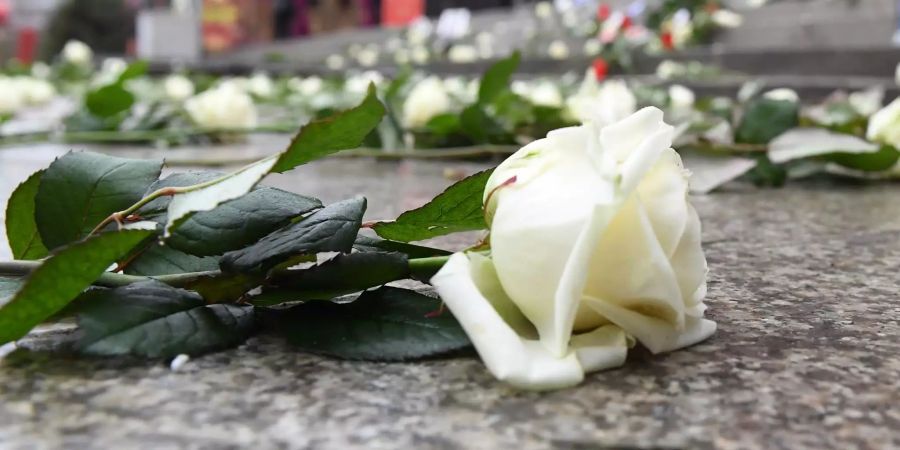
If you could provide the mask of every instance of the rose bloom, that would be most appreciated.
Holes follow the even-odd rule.
[[[194,123],[202,127],[212,129],[242,129],[255,127],[257,123],[257,111],[252,99],[247,93],[231,83],[227,83],[203,92],[185,101],[185,109]]]
[[[444,83],[437,76],[431,76],[417,83],[409,93],[403,105],[403,123],[407,128],[412,129],[424,127],[434,116],[448,112],[451,107],[451,99],[445,88]]]
[[[172,100],[177,101],[182,101],[192,96],[196,90],[190,79],[182,75],[169,75],[164,82],[164,90],[167,97]]]
[[[61,53],[62,59],[66,62],[78,65],[90,65],[93,59],[93,52],[89,46],[80,41],[74,40],[70,40],[65,45]]]
[[[519,150],[494,171],[484,191],[485,214],[490,230],[490,254],[457,252],[430,281],[466,331],[489,371],[499,379],[526,389],[553,389],[581,383],[586,372],[622,366],[631,343],[637,341],[654,353],[670,351],[700,342],[713,334],[717,324],[704,318],[707,266],[702,249],[699,217],[687,199],[688,177],[677,154],[671,147],[674,129],[663,122],[663,112],[651,106],[607,127],[593,123],[557,130]]]
[[[620,80],[610,80],[601,84],[590,70],[585,75],[584,79],[578,91],[566,100],[566,115],[571,119],[582,123],[592,120],[600,124],[607,124],[621,120],[635,112],[637,108],[637,100],[625,82]]]
[[[900,150],[900,98],[897,98],[888,105],[874,114],[870,117],[867,132],[867,139],[892,146]]]

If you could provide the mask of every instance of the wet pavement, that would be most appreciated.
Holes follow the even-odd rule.
[[[591,375],[577,388],[547,393],[520,393],[493,380],[474,356],[404,364],[347,362],[299,353],[272,337],[256,337],[237,349],[192,359],[180,371],[171,371],[164,362],[63,357],[39,351],[18,351],[0,362],[0,448],[332,448],[540,449],[545,448],[694,448],[839,449],[900,447],[900,184],[797,182],[783,189],[761,189],[739,184],[693,200],[703,220],[705,247],[710,266],[709,315],[720,327],[710,340],[685,350],[657,356],[634,350],[623,368]],[[389,218],[423,203],[452,182],[447,177],[474,173],[489,164],[439,161],[377,161],[370,159],[329,159],[266,180],[268,184],[333,201],[358,194],[369,197],[368,219]],[[56,145],[0,151],[0,204],[16,184],[66,150]],[[68,327],[46,329],[22,341],[23,348],[49,349],[71,336]],[[466,242],[452,237],[440,242],[454,248]],[[4,242],[0,257],[9,257]]]

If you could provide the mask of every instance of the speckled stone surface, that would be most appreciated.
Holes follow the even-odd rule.
[[[693,200],[703,218],[705,247],[710,266],[709,316],[718,322],[719,330],[710,340],[685,350],[657,356],[634,350],[623,368],[590,375],[578,388],[546,393],[517,392],[493,380],[474,356],[405,364],[347,362],[298,353],[274,337],[257,337],[236,349],[193,359],[176,372],[163,362],[61,357],[41,351],[18,351],[0,362],[0,448],[263,448],[340,449],[356,448],[477,449],[713,448],[732,449],[876,449],[900,447],[900,185],[801,182],[784,189],[762,190],[740,185]],[[389,217],[425,201],[447,184],[445,169],[468,174],[482,167],[475,163],[331,161],[311,165],[270,182],[283,188],[318,195],[330,201],[361,192],[370,196],[370,218]],[[52,347],[69,338],[64,326],[35,334],[23,341],[21,346],[38,350]]]

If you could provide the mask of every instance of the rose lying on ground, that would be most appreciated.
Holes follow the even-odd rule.
[[[445,89],[442,80],[435,76],[431,76],[420,81],[412,88],[403,106],[403,122],[406,127],[412,129],[424,127],[430,119],[440,114],[448,112],[451,107],[451,100]]]
[[[870,140],[900,148],[900,97],[870,117],[867,132],[867,138]]]
[[[208,90],[188,99],[185,103],[185,109],[194,123],[201,127],[212,129],[243,129],[255,127],[257,123],[257,113],[252,98],[245,92],[231,83],[224,83],[219,86]]]
[[[635,112],[637,101],[625,82],[621,80],[610,80],[601,84],[590,69],[586,74],[578,91],[567,99],[565,114],[569,118],[583,123],[592,120],[601,124],[608,124],[621,120]]]
[[[673,128],[663,122],[663,112],[651,106],[605,128],[591,121],[583,126],[560,129],[524,147],[498,167],[487,184],[484,195],[486,218],[491,231],[491,254],[456,253],[431,281],[451,311],[463,326],[489,370],[500,379],[522,388],[549,389],[578,384],[587,372],[623,365],[632,338],[654,353],[674,350],[702,341],[714,332],[717,324],[704,318],[707,267],[701,246],[699,217],[687,198],[687,175],[676,152],[671,148]]]

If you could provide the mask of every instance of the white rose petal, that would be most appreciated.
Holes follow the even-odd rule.
[[[569,49],[568,45],[564,42],[560,40],[555,40],[549,45],[548,50],[548,54],[551,59],[562,60],[569,58]]]
[[[676,117],[684,117],[692,111],[695,101],[695,95],[692,90],[684,86],[675,84],[669,87],[668,91],[670,103],[670,109]]]
[[[164,82],[164,90],[167,97],[172,100],[177,101],[182,101],[192,96],[195,92],[195,87],[191,80],[182,75],[169,75]]]
[[[890,145],[896,148],[900,149],[900,98],[898,98],[870,117],[867,132],[867,139],[877,142]]]
[[[726,9],[718,9],[712,13],[711,18],[714,23],[719,26],[725,28],[736,28],[742,25],[743,21],[743,17],[741,15]]]
[[[406,99],[403,106],[403,123],[408,128],[420,128],[426,125],[431,118],[440,114],[448,112],[451,106],[451,100],[445,89],[442,81],[437,76],[431,76],[417,83],[412,89]]]
[[[848,96],[848,101],[853,108],[861,115],[867,117],[875,113],[882,108],[884,96],[884,89],[876,86],[866,90],[852,93]]]
[[[663,122],[661,110],[649,107],[606,127],[590,122],[585,125],[557,130],[526,146],[497,167],[485,187],[486,218],[491,230],[491,255],[455,254],[431,282],[468,334],[489,370],[497,377],[521,388],[550,389],[579,383],[586,372],[614,367],[624,362],[630,335],[654,353],[685,347],[705,339],[715,331],[715,323],[703,318],[707,268],[700,241],[700,223],[696,212],[687,201],[688,179],[677,153],[671,147],[674,129]]]
[[[610,80],[600,84],[592,72],[588,70],[578,91],[566,100],[566,114],[571,118],[582,123],[590,121],[603,124],[609,124],[621,120],[635,112],[637,107],[637,100],[624,81],[616,80]]]
[[[61,53],[63,61],[73,64],[85,66],[90,65],[93,59],[93,52],[89,46],[80,41],[74,40],[70,40],[65,45]]]
[[[187,100],[184,107],[193,121],[199,126],[211,129],[242,129],[255,127],[257,123],[257,111],[252,99],[247,93],[232,84],[224,84],[201,93]]]
[[[468,45],[458,44],[460,45],[453,45],[448,52],[448,60],[456,64],[471,63],[478,60],[478,53],[475,47]]]
[[[264,73],[255,73],[248,81],[248,91],[259,98],[269,98],[273,96],[275,88],[272,79]]]
[[[768,91],[764,95],[763,93],[763,97],[771,100],[786,101],[795,102],[793,103],[799,102],[799,96],[796,91],[788,88],[779,88]]]

